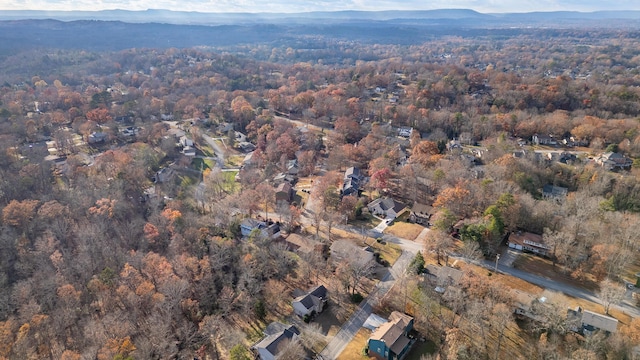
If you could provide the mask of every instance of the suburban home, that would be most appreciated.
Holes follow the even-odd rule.
[[[395,219],[406,207],[406,205],[397,201],[390,197],[386,197],[382,198],[379,198],[369,203],[366,207],[369,209],[370,213],[376,216],[382,217],[390,219]]]
[[[317,240],[310,236],[303,236],[294,233],[290,233],[285,240],[285,243],[290,251],[298,253],[315,253],[324,257],[326,257],[327,253],[329,249],[327,245]]]
[[[261,341],[255,344],[252,348],[258,355],[258,359],[265,360],[275,360],[287,343],[291,341],[297,341],[300,335],[300,331],[293,325],[287,325],[277,322],[273,322],[267,326],[264,332],[265,336]]]
[[[419,203],[414,203],[411,209],[410,216],[409,218],[411,222],[427,226],[429,223],[430,218],[434,212],[431,206]]]
[[[276,203],[280,202],[284,202],[288,203],[291,201],[292,197],[292,193],[293,193],[291,184],[287,182],[281,182],[276,189],[275,195]]]
[[[447,150],[452,151],[457,150],[461,150],[462,148],[462,146],[459,140],[455,139],[448,141],[447,145]]]
[[[542,193],[544,199],[551,200],[562,201],[566,197],[568,193],[568,189],[564,187],[552,185],[553,184],[547,184],[543,186]]]
[[[558,158],[557,161],[564,164],[572,165],[578,161],[578,159],[576,155],[572,153],[567,152],[563,152],[561,153],[560,153]]]
[[[234,127],[233,124],[227,122],[223,122],[218,125],[217,131],[222,134],[225,134],[232,130],[233,130]]]
[[[278,223],[272,223],[268,224],[262,221],[250,218],[245,218],[240,225],[241,233],[243,237],[247,237],[251,235],[254,231],[259,231],[260,235],[266,238],[270,238],[275,239],[280,236],[280,228]]]
[[[412,134],[413,130],[413,128],[411,127],[400,127],[398,130],[398,136],[405,138],[410,138]]]
[[[425,278],[430,282],[443,290],[442,291],[443,293],[447,286],[455,286],[459,284],[464,274],[462,271],[448,266],[439,266],[430,264],[425,267]]]
[[[284,182],[286,182],[292,185],[297,181],[297,177],[294,175],[292,175],[284,173],[279,173],[273,178],[273,182],[276,186]]]
[[[414,321],[412,317],[402,313],[395,311],[391,313],[388,321],[377,328],[371,335],[368,340],[367,346],[369,355],[374,356],[378,359],[391,360],[398,360],[403,358],[409,351],[414,341],[408,337],[408,333],[412,330]]]
[[[88,142],[89,144],[93,144],[105,142],[108,136],[107,133],[101,132],[92,132],[88,137]]]
[[[546,297],[538,297],[532,294],[519,290],[513,289],[509,292],[514,300],[514,313],[518,318],[522,319],[526,318],[538,322],[542,322],[544,319],[536,309],[540,307],[546,307]]]
[[[256,148],[256,146],[249,142],[245,142],[247,141],[238,143],[238,147],[244,152],[247,153],[254,151]]]
[[[155,176],[151,180],[155,183],[164,183],[169,181],[173,179],[175,172],[173,169],[174,168],[170,168],[166,167],[168,168],[163,168],[156,172]]]
[[[607,170],[626,170],[630,169],[633,163],[633,160],[619,153],[609,152],[600,155],[594,159],[597,164],[603,167]]]
[[[359,168],[353,167],[349,167],[345,172],[343,186],[341,192],[342,196],[358,195],[362,178],[362,175]]]
[[[525,252],[531,252],[542,256],[546,256],[551,247],[545,245],[541,235],[525,232],[517,231],[510,234],[508,240],[508,247]]]
[[[359,192],[359,182],[354,179],[346,179],[343,185],[342,192],[343,197],[344,196],[349,196],[353,195],[357,196]]]
[[[292,303],[293,309],[295,314],[301,317],[310,316],[314,314],[321,313],[325,308],[328,298],[327,290],[322,284],[312,289],[306,294],[295,298]]]
[[[194,146],[194,142],[190,139],[185,136],[182,136],[179,138],[179,142],[180,146],[185,147],[192,147]]]
[[[612,334],[617,332],[618,320],[614,318],[583,309],[580,306],[575,309],[567,309],[567,321],[569,324],[571,330],[586,335],[590,335],[599,330],[604,331],[608,334]]]
[[[558,140],[553,136],[555,135],[542,135],[534,134],[532,137],[532,143],[535,145],[546,145],[555,146],[558,144]]]
[[[351,167],[347,169],[346,169],[344,177],[345,181],[347,179],[353,179],[357,181],[361,181],[362,175],[360,169],[355,167]]]
[[[331,244],[330,248],[331,258],[336,262],[340,262],[348,260],[356,262],[359,264],[365,264],[369,263],[374,264],[374,253],[370,251],[366,248],[362,248],[358,246],[352,242],[348,240],[336,240]]]
[[[287,173],[290,175],[297,175],[299,172],[299,165],[297,160],[295,159],[294,159],[287,162]]]

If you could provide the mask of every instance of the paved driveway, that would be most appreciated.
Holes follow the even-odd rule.
[[[397,279],[405,272],[406,268],[415,255],[413,251],[404,250],[401,255],[395,263],[389,270],[386,276],[377,284],[375,288],[360,305],[354,314],[345,322],[340,330],[322,351],[319,357],[320,359],[329,360],[336,359],[359,330],[372,312],[372,306],[386,294],[391,288]]]

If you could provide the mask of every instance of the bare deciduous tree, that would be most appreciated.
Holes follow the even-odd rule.
[[[601,301],[605,312],[608,316],[611,305],[617,305],[623,298],[626,290],[623,286],[619,284],[608,279],[606,279],[600,283],[600,288],[597,293],[598,297]]]

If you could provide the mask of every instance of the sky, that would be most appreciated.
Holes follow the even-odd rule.
[[[471,9],[485,13],[548,11],[570,10],[587,12],[601,10],[640,10],[640,0],[616,0],[612,1],[600,0],[396,0],[237,0],[0,0],[0,10],[96,10],[119,9],[131,10],[164,9],[182,11],[215,12],[261,12],[284,13],[316,11],[362,10],[367,11],[392,10],[423,10],[460,8]]]

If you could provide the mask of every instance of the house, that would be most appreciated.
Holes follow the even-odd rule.
[[[377,328],[371,335],[368,340],[367,346],[369,355],[374,356],[378,359],[392,360],[401,359],[408,353],[414,341],[408,337],[408,333],[413,329],[413,317],[399,312],[395,311],[391,313],[388,321]]]
[[[423,225],[429,225],[429,220],[433,213],[433,208],[427,205],[418,203],[414,203],[411,209],[410,216],[409,218],[411,222]]]
[[[556,146],[558,143],[557,139],[552,135],[542,135],[534,134],[532,137],[532,143],[536,145],[543,145]]]
[[[295,298],[292,303],[293,309],[295,314],[301,317],[310,316],[314,314],[321,313],[325,308],[328,298],[327,290],[322,284],[312,289],[306,294]]]
[[[335,240],[330,247],[331,258],[336,262],[351,261],[360,264],[374,264],[374,254],[366,249],[360,247],[348,240]]]
[[[451,140],[447,143],[447,150],[452,151],[457,150],[461,150],[462,148],[462,146],[459,140],[455,139]]]
[[[400,127],[398,130],[398,136],[405,138],[410,138],[412,134],[413,130],[413,128],[411,127]]]
[[[559,162],[565,164],[572,165],[578,161],[578,159],[576,155],[572,153],[566,152],[561,152],[557,160]]]
[[[292,187],[290,183],[286,182],[281,182],[276,189],[275,195],[276,203],[280,202],[284,202],[288,203],[291,201],[292,195]]]
[[[584,334],[585,335],[590,335],[599,330],[604,331],[608,334],[612,334],[617,332],[618,320],[614,318],[577,307],[575,310],[571,309],[568,309],[567,314],[567,321],[572,331]]]
[[[562,201],[566,197],[568,193],[568,189],[564,187],[556,186],[551,184],[547,184],[543,186],[542,193],[544,199],[551,200]]]
[[[237,131],[235,131],[235,141],[240,143],[248,141],[246,135],[241,132]]]
[[[359,190],[359,184],[356,180],[352,179],[348,179],[347,181],[346,179],[343,185],[342,192],[343,197],[344,196],[349,196],[353,195],[358,196]]]
[[[268,224],[262,221],[250,218],[245,218],[240,225],[241,233],[243,237],[248,237],[255,231],[265,238],[270,238],[275,239],[280,236],[280,231],[279,224],[273,223]]]
[[[248,153],[253,151],[257,148],[256,147],[254,144],[244,141],[246,142],[240,142],[239,141],[238,146],[243,152]]]
[[[390,197],[386,197],[382,198],[379,198],[369,203],[367,206],[371,214],[382,217],[393,219],[397,217],[406,207],[406,205],[397,201]]]
[[[425,277],[430,281],[439,287],[444,288],[450,286],[454,286],[459,284],[464,274],[462,271],[448,266],[439,266],[431,264],[426,266]]]
[[[626,170],[630,169],[634,161],[630,159],[619,153],[612,152],[608,152],[600,155],[594,159],[597,164],[603,167],[607,170]]]
[[[542,256],[546,256],[551,247],[545,245],[543,239],[541,235],[525,232],[518,231],[510,233],[508,240],[508,247],[525,252],[532,252],[538,254]]]
[[[278,173],[273,179],[273,183],[274,185],[278,185],[284,182],[288,183],[292,185],[297,181],[297,177],[293,175],[282,173]]]
[[[91,144],[101,143],[106,141],[107,137],[108,137],[106,133],[102,132],[92,132],[88,137],[88,143]]]
[[[186,156],[189,157],[195,157],[196,153],[196,149],[194,147],[188,146],[184,146],[181,152],[181,153]]]
[[[287,164],[286,169],[287,167],[287,174],[292,175],[297,175],[299,172],[299,165],[297,160],[295,159],[288,161]]]
[[[192,147],[194,146],[194,142],[190,139],[185,136],[181,136],[179,140],[180,145],[183,147]]]
[[[353,195],[358,196],[360,188],[362,177],[361,171],[355,167],[349,167],[345,172],[343,186],[341,192],[342,196],[348,196]]]
[[[358,181],[362,180],[362,175],[360,169],[355,167],[351,167],[347,169],[346,169],[344,177],[345,180],[350,179],[354,179],[352,180]]]
[[[289,250],[298,253],[315,253],[324,256],[328,250],[328,246],[310,236],[302,236],[298,234],[292,233],[287,236],[285,240],[285,244]]]
[[[540,315],[539,308],[545,309],[548,305],[546,302],[546,297],[538,297],[530,293],[514,289],[510,291],[512,297],[514,300],[514,313],[518,318],[522,319],[526,318],[538,322],[544,322],[544,317]]]
[[[169,181],[173,179],[175,172],[172,168],[163,168],[158,171],[152,179],[153,183],[164,183]]]
[[[242,166],[245,167],[245,166],[249,166],[253,165],[253,152],[249,152],[244,158],[242,162]]]
[[[275,322],[270,324],[264,332],[265,336],[262,340],[254,345],[252,349],[258,353],[258,359],[265,360],[275,360],[287,343],[293,341],[297,341],[300,335],[300,331],[295,326],[282,324],[282,323]]]
[[[233,124],[225,122],[219,124],[217,130],[219,133],[224,134],[228,133],[230,131],[234,129]]]

